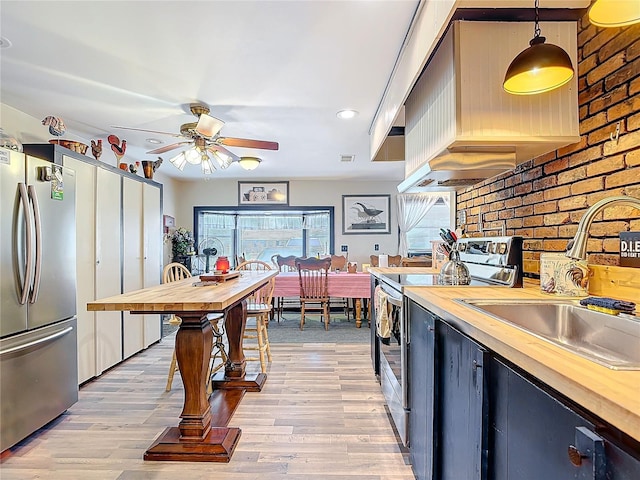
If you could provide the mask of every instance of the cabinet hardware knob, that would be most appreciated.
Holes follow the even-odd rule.
[[[475,370],[479,368],[482,368],[482,365],[477,362],[477,360],[473,360],[472,363],[474,371]]]
[[[100,260],[98,260],[97,259],[96,264],[100,264]]]
[[[577,467],[580,467],[582,464],[582,459],[587,457],[581,453],[575,446],[571,445],[568,448],[568,453],[569,459],[572,464]]]
[[[435,329],[434,327],[430,326],[427,327],[428,331],[434,331]]]

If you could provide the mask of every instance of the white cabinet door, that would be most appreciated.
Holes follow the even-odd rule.
[[[142,289],[144,281],[143,274],[143,238],[142,234],[143,220],[143,208],[142,183],[124,176],[123,184],[123,293]],[[123,350],[125,359],[144,348],[144,318],[140,315],[133,315],[129,312],[124,312],[123,335]]]
[[[162,233],[160,188],[144,183],[143,188],[143,243],[144,263],[143,268],[144,288],[159,285],[161,278],[162,250]],[[161,315],[144,315],[144,325],[143,342],[145,348],[161,339]]]
[[[95,236],[96,240],[95,281],[95,297],[98,299],[120,294],[122,277],[121,262],[121,176],[116,173],[98,167],[96,173]],[[96,371],[98,375],[123,359],[122,350],[122,312],[96,312]]]
[[[95,238],[95,207],[96,166],[90,164],[65,155],[62,163],[75,171],[76,185],[76,272],[77,280],[76,295],[77,317],[78,369],[78,380],[80,384],[97,375],[96,364],[96,328],[94,312],[88,312],[85,305],[95,299],[95,269],[96,261]]]

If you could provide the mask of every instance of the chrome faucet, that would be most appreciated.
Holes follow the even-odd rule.
[[[571,258],[585,260],[587,256],[586,251],[588,236],[588,232],[595,216],[607,207],[615,205],[622,204],[640,209],[640,199],[628,196],[616,196],[603,199],[597,202],[588,209],[582,217],[578,225],[578,229],[572,241],[569,242],[566,256]]]

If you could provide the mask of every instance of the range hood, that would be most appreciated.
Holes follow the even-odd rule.
[[[504,73],[512,59],[527,46],[534,30],[531,22],[453,21],[405,102],[405,180],[397,187],[399,192],[434,190],[455,190],[473,185],[493,176],[513,170],[520,163],[579,141],[577,74],[566,86],[540,95],[518,96],[507,94],[502,88]],[[577,69],[577,26],[575,22],[541,22],[541,29],[548,42],[565,48]]]

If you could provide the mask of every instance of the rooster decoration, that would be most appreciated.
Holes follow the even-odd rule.
[[[138,170],[140,166],[141,165],[139,161],[136,161],[135,164],[129,164],[129,171],[134,174],[137,174]]]
[[[102,140],[100,139],[96,141],[95,140],[91,140],[91,148],[92,154],[96,160],[98,160],[102,153]]]
[[[116,135],[108,135],[108,141],[111,146],[111,148],[115,155],[117,159],[118,163],[120,163],[121,159],[124,155],[126,150],[126,140],[122,140],[122,143]]]
[[[56,136],[61,136],[65,133],[66,127],[62,119],[63,118],[52,116],[46,116],[42,121],[42,125],[48,126],[50,134]]]

